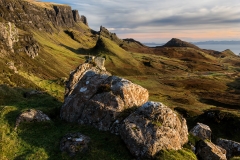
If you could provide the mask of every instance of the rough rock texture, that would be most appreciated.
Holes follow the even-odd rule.
[[[14,71],[14,73],[18,73],[18,71],[14,64],[14,62],[8,62],[7,64],[9,68],[10,69]]]
[[[33,42],[29,44],[30,45],[25,46],[24,50],[26,54],[32,58],[35,58],[37,55],[38,57],[39,49],[40,51],[38,43],[35,43]]]
[[[199,158],[205,160],[227,160],[226,155],[226,150],[218,146],[213,144],[212,142],[205,140],[201,140],[197,143],[196,150],[196,154],[198,157]]]
[[[114,76],[110,76],[108,72],[100,70],[96,67],[91,67],[91,64],[85,63],[77,68],[70,76],[69,82],[67,83],[65,99],[64,103],[61,109],[61,117],[65,120],[71,122],[78,122],[91,125],[99,129],[104,131],[111,130],[117,134],[118,131],[116,123],[118,124],[123,118],[123,113],[124,111],[133,107],[140,106],[145,103],[148,99],[148,91],[142,87],[131,82],[125,79]]]
[[[211,140],[211,134],[212,132],[209,126],[206,125],[201,123],[197,123],[197,124],[194,128],[190,130],[190,134],[191,133],[195,136],[199,137],[200,139],[204,140],[206,139]]]
[[[77,21],[82,20],[76,11],[75,9],[73,12],[70,6],[51,3],[48,3],[32,1],[30,2],[22,0],[3,0],[1,1],[0,2],[0,18],[2,18],[10,22],[15,23],[16,26],[21,29],[25,30],[28,28],[32,28],[41,30],[52,33],[53,31],[53,26],[54,28],[65,27],[73,27]],[[81,22],[86,23],[86,19]]]
[[[90,138],[80,133],[71,133],[66,135],[61,139],[60,144],[60,150],[63,152],[67,152],[70,156],[74,156],[76,153],[81,152],[86,152],[88,149],[88,145],[90,141]]]
[[[227,151],[227,158],[230,158],[236,156],[240,156],[240,143],[238,142],[233,141],[225,139],[219,138],[218,140],[217,138],[216,144],[221,147]]]
[[[97,67],[98,67],[102,70],[106,70],[104,66],[105,60],[106,59],[101,57],[97,57],[94,59],[94,63],[95,62]]]
[[[75,22],[80,22],[81,20],[80,16],[78,12],[78,10],[72,10],[73,16]]]
[[[0,44],[2,45],[6,45],[11,52],[14,52],[13,47],[15,42],[18,42],[19,38],[18,34],[18,30],[14,24],[9,22],[3,23],[0,22]]]
[[[135,156],[143,159],[147,158],[151,158],[159,151],[163,149],[171,149],[176,150],[181,149],[183,144],[185,144],[188,140],[188,130],[185,119],[179,116],[166,106],[159,102],[147,102],[124,120],[120,130],[120,134],[122,138],[126,144],[131,153]]]
[[[200,48],[192,44],[181,40],[176,38],[173,38],[165,44],[164,47],[188,47],[198,49]]]
[[[17,128],[21,122],[39,122],[50,121],[50,118],[45,114],[41,111],[39,110],[31,109],[29,110],[24,112],[20,114],[21,115],[17,118],[15,128],[16,130]]]
[[[84,24],[88,26],[87,18],[83,15],[81,15],[81,20]]]

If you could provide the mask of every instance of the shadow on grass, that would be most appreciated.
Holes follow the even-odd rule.
[[[60,45],[63,47],[64,47],[69,50],[73,52],[74,53],[83,55],[91,53],[93,53],[94,49],[92,48],[88,49],[82,48],[75,49],[71,47],[67,46],[63,44]]]
[[[22,88],[12,88],[5,86],[4,87],[0,86],[1,91],[0,94],[6,98],[0,105],[10,107],[11,105],[13,109],[6,112],[0,112],[1,116],[8,125],[9,129],[11,130],[11,134],[14,133],[16,141],[15,141],[17,148],[15,151],[15,155],[10,155],[13,157],[7,157],[10,159],[84,159],[82,160],[113,159],[117,160],[124,159],[133,159],[130,153],[126,148],[124,143],[119,136],[114,135],[107,132],[102,132],[92,127],[88,126],[64,122],[60,119],[59,114],[60,108],[62,104],[55,98],[48,94],[42,94],[31,96],[27,98],[24,98],[24,93],[29,90]],[[88,136],[91,138],[91,141],[88,152],[84,154],[79,154],[74,157],[70,157],[65,153],[61,153],[59,143],[62,137],[68,133],[75,133],[79,132]],[[52,121],[51,122],[31,123],[23,123],[19,125],[18,129],[14,132],[15,123],[17,116],[23,111],[31,108],[40,110],[49,115]],[[7,94],[4,95],[4,91],[9,90]]]

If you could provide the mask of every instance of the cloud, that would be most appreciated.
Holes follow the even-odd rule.
[[[133,34],[131,35],[142,33],[169,33],[186,32],[186,37],[189,31],[194,31],[200,34],[206,34],[215,30],[222,30],[226,29],[236,33],[236,35],[239,35],[240,15],[240,0],[203,0],[199,1],[185,0],[150,0],[146,1],[140,0],[83,0],[51,0],[58,3],[63,3],[71,5],[73,9],[78,9],[80,14],[85,15],[91,28],[98,31],[101,25],[110,29],[120,35]]]

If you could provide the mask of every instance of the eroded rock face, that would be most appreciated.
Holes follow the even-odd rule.
[[[41,111],[39,110],[31,109],[29,110],[24,112],[20,114],[21,115],[17,118],[15,128],[16,130],[17,128],[18,127],[20,123],[25,122],[41,122],[50,121],[50,118],[45,114]]]
[[[65,120],[71,122],[78,122],[91,125],[99,129],[104,131],[111,130],[117,134],[118,131],[116,123],[120,123],[123,119],[122,113],[126,110],[133,107],[140,106],[145,103],[148,99],[148,91],[144,88],[125,79],[118,77],[114,76],[110,76],[109,72],[103,71],[96,67],[92,67],[91,64],[83,64],[76,69],[70,76],[70,80],[67,84],[66,90],[65,101],[61,109],[61,117]]]
[[[3,45],[6,45],[11,52],[14,52],[13,48],[14,44],[14,43],[18,42],[19,38],[18,34],[18,30],[16,26],[15,25],[15,24],[9,22],[3,23],[0,22],[0,41],[1,41],[0,43],[3,43]]]
[[[236,156],[240,156],[240,143],[238,142],[233,141],[225,139],[219,138],[218,140],[217,138],[216,144],[221,147],[227,151],[227,158],[230,158]]]
[[[1,5],[0,6],[0,17],[1,17],[7,21],[14,23],[17,27],[23,30],[25,30],[28,28],[32,28],[37,29],[41,31],[45,31],[50,33],[54,32],[54,28],[65,27],[71,27],[75,26],[75,23],[81,21],[87,25],[87,21],[86,17],[80,17],[77,10],[73,10],[73,12],[70,6],[51,3],[37,2],[33,1],[15,0],[2,0],[4,1],[0,1]],[[11,14],[8,13],[10,12]]]
[[[74,156],[76,153],[81,152],[86,152],[88,149],[88,145],[90,141],[90,139],[89,137],[84,135],[80,133],[69,133],[62,138],[60,142],[60,150],[63,152],[67,152],[70,156]]]
[[[87,18],[83,15],[81,15],[81,20],[84,24],[88,26]]]
[[[207,140],[201,140],[197,143],[196,150],[196,155],[200,158],[204,160],[227,160],[226,155],[226,150],[216,145],[215,145],[211,142]]]
[[[181,149],[183,144],[185,144],[188,140],[188,130],[185,119],[179,116],[166,106],[159,102],[147,102],[124,120],[120,130],[120,134],[122,138],[126,144],[131,153],[135,156],[142,159],[147,158],[151,158],[159,151],[165,149],[171,149],[176,150]]]
[[[199,137],[200,139],[204,140],[206,139],[211,140],[211,134],[212,132],[209,126],[206,125],[201,123],[197,123],[197,124],[194,128],[190,130],[190,134],[191,133],[195,136]]]

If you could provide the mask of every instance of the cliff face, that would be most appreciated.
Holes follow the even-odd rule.
[[[70,6],[54,4],[49,3],[37,2],[30,2],[23,0],[0,0],[0,18],[13,23],[19,28],[25,30],[27,30],[27,28],[32,28],[49,32],[53,32],[53,28],[64,27],[72,27],[74,26],[76,22],[82,22],[85,24],[87,24],[86,16],[85,18],[80,18],[78,11],[74,10],[72,11],[71,7]]]
[[[77,23],[83,23],[87,26],[87,18],[84,16],[80,16],[77,10],[72,10],[70,6],[57,4],[46,3],[29,0],[0,0],[0,51],[1,55],[6,55],[12,53],[16,53],[25,52],[29,56],[33,58],[38,55],[40,50],[40,46],[33,36],[32,31],[37,31],[46,32],[52,34],[57,30],[59,31],[67,28],[71,28],[77,26]]]

